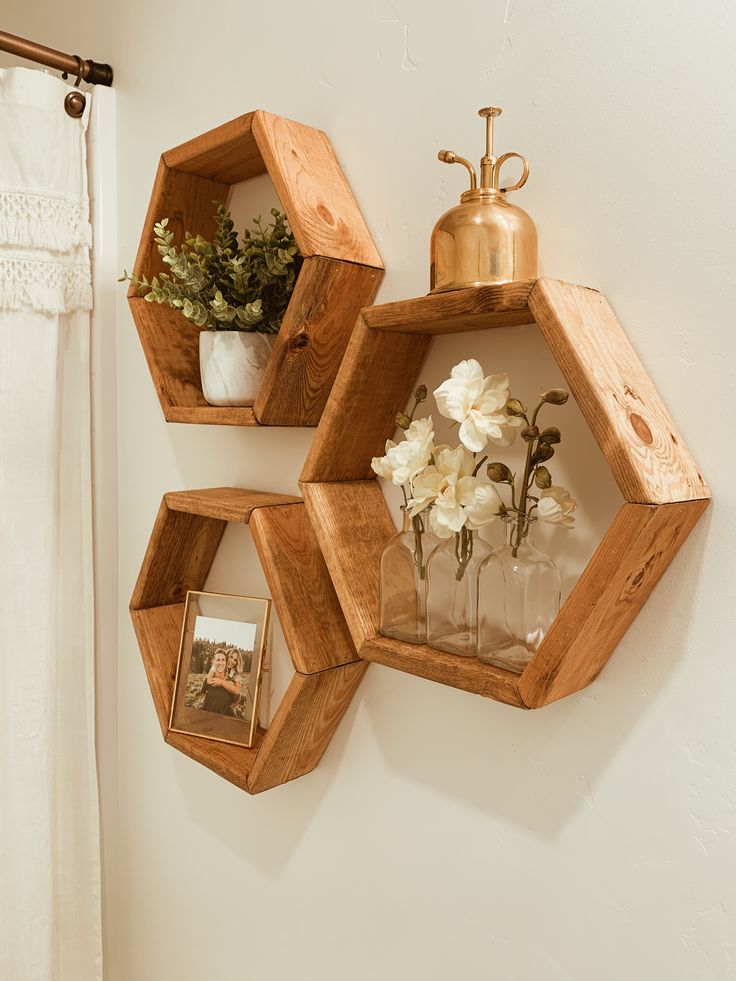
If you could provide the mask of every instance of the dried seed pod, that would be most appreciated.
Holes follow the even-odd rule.
[[[547,467],[540,465],[536,468],[535,475],[535,485],[541,489],[545,489],[550,487],[552,483],[552,480],[550,472]]]
[[[554,454],[554,449],[550,444],[544,443],[540,443],[532,456],[532,464],[536,464],[550,459]]]
[[[537,426],[528,426],[522,429],[520,434],[523,439],[527,442],[531,442],[535,440],[539,435],[539,430]]]
[[[561,435],[560,430],[556,427],[549,427],[542,431],[540,438],[540,443],[557,444],[561,442]]]
[[[563,405],[568,401],[569,393],[563,389],[553,389],[541,394],[540,398],[545,402],[557,405]]]
[[[517,398],[509,398],[505,407],[508,414],[513,416],[524,417],[526,414],[526,408]]]
[[[494,462],[487,465],[487,473],[490,480],[496,483],[513,483],[513,475],[508,466],[501,462]]]

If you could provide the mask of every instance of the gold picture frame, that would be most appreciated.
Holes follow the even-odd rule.
[[[169,721],[169,731],[247,747],[252,747],[258,722],[258,716],[271,621],[271,599],[201,591],[187,591],[175,681]]]

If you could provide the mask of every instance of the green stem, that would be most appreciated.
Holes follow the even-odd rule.
[[[459,533],[456,533],[455,544],[455,553],[457,561],[456,581],[461,581],[473,554],[473,532],[468,529],[464,526]]]
[[[526,521],[527,513],[527,498],[532,470],[532,457],[538,445],[538,439],[530,441],[527,445],[527,452],[521,487],[521,491],[518,510],[520,515],[517,524],[515,538],[512,548],[512,555],[516,557],[523,538],[526,534],[528,522]],[[532,415],[531,426],[535,426],[538,414],[544,402],[542,399],[535,409]]]
[[[412,524],[415,540],[415,549],[414,560],[417,567],[420,580],[424,580],[426,576],[426,569],[424,561],[423,548],[423,541],[424,525],[420,514],[416,514],[412,519]]]

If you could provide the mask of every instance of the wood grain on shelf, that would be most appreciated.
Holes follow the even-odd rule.
[[[142,657],[146,674],[162,732],[165,737],[168,731],[185,605],[183,602],[144,609],[131,609],[131,616]]]
[[[227,521],[169,509],[165,498],[161,504],[130,604],[132,610],[156,606],[163,606],[185,601],[187,590],[202,590],[226,526]]]
[[[197,233],[211,239],[216,231],[214,200],[223,200],[227,197],[229,186],[225,183],[202,176],[184,173],[170,168],[161,157],[143,227],[144,231],[132,271],[138,276],[146,275],[149,279],[166,269],[153,238],[153,225],[163,218],[169,218],[168,229],[174,232],[175,242],[180,245],[186,232]],[[132,284],[128,293],[129,297],[136,295]]]
[[[143,297],[129,297],[129,304],[155,388],[165,415],[174,405],[189,408],[204,407],[208,406],[202,394],[199,364],[199,328],[176,311],[163,304],[150,303]]]
[[[300,483],[305,504],[356,648],[360,651],[364,642],[377,634],[379,622],[379,592],[380,556],[387,541],[396,531],[380,488],[375,480],[364,481]]]
[[[526,704],[531,707],[538,707],[582,689],[593,681],[610,657],[622,637],[709,503],[707,499],[662,505],[624,504],[544,639],[535,657],[520,677],[519,689]]]
[[[255,139],[252,127],[255,112],[249,112],[204,133],[166,152],[162,158],[169,168],[218,181],[228,186],[239,183],[266,172],[266,167]]]
[[[289,495],[230,487],[221,487],[187,491],[167,492],[163,497],[170,510],[188,512],[205,517],[216,518],[224,521],[248,523],[255,509],[297,504],[301,503],[301,498]]]
[[[289,506],[261,508],[253,512],[250,521],[251,532],[270,587],[276,612],[296,671],[306,675],[358,660],[358,655],[352,640],[318,542],[302,503]]]
[[[425,358],[431,338],[426,335],[374,330],[368,329],[361,315],[356,324],[301,474],[301,481],[338,481],[361,480],[372,476],[371,458],[384,453],[386,440],[395,432],[395,413],[404,409],[415,386],[415,381]]]
[[[415,645],[377,635],[367,641],[360,649],[361,657],[426,679],[494,699],[519,708],[527,708],[519,692],[519,676],[494,666],[485,664],[475,658],[466,658],[433,649],[425,645]]]
[[[383,274],[382,269],[316,256],[305,260],[277,338],[254,407],[255,417],[261,425],[304,426],[317,425],[321,416],[360,309],[374,298]]]
[[[247,790],[257,794],[310,772],[321,758],[362,679],[368,665],[364,660],[307,675],[296,673],[264,737],[260,750],[250,772]]]
[[[383,265],[353,194],[326,135],[321,131],[294,121],[258,110],[252,122],[253,133],[303,256],[318,255],[379,268]]]
[[[259,426],[252,407],[238,407],[234,406],[222,407],[213,406],[206,404],[193,407],[170,405],[163,410],[167,422],[174,423],[252,427]]]
[[[441,334],[481,330],[497,327],[532,323],[534,319],[528,308],[529,297],[536,280],[522,280],[517,282],[444,292],[370,307],[362,310],[366,325],[372,329],[429,334]]]
[[[531,292],[529,305],[578,405],[601,449],[625,499],[633,503],[655,504],[709,498],[708,488],[651,381],[605,298],[595,291],[559,281],[540,279]]]

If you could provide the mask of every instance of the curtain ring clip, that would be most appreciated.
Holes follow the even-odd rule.
[[[81,91],[72,91],[65,96],[64,105],[65,110],[70,117],[75,118],[81,118],[84,112],[86,105],[86,97]],[[77,63],[77,77],[74,85],[77,90],[84,74],[85,62],[78,56],[74,56]],[[64,77],[68,77],[67,73],[64,73]]]

